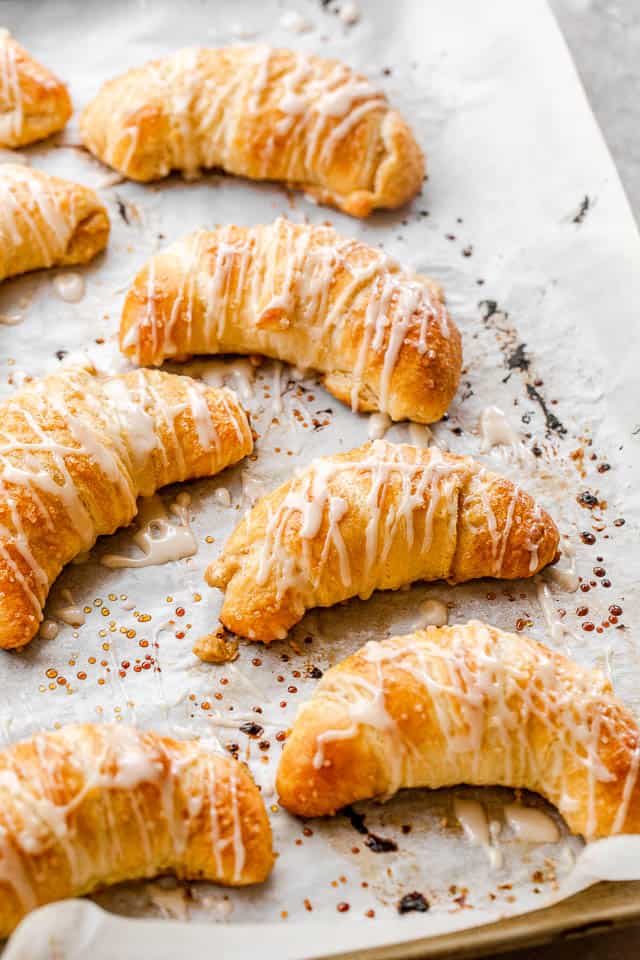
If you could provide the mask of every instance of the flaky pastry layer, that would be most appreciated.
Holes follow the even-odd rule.
[[[332,228],[295,224],[280,218],[270,225],[250,227],[228,226],[211,232],[199,231],[152,258],[135,279],[124,303],[119,340],[123,352],[137,363],[159,365],[165,359],[217,353],[262,354],[322,372],[325,387],[355,410],[387,412],[393,419],[432,422],[443,416],[456,391],[461,367],[461,335],[445,309],[442,291],[434,281],[408,273],[380,250],[340,236]]]
[[[591,839],[618,833],[640,833],[640,732],[631,712],[616,699],[609,683],[599,671],[587,670],[529,638],[475,622],[449,627],[431,627],[408,635],[366,644],[361,650],[326,672],[309,702],[301,707],[281,759],[276,781],[281,803],[292,812],[305,817],[332,814],[345,805],[376,796],[390,796],[401,788],[467,785],[498,785],[535,790],[557,806],[572,831]]]
[[[94,376],[85,370],[71,368],[29,384],[0,404],[0,648],[22,647],[37,633],[48,591],[65,564],[94,544],[97,538],[131,522],[137,512],[137,497],[148,496],[169,483],[215,474],[244,457],[252,448],[252,436],[247,418],[231,390],[209,388],[189,378],[152,371],[139,371],[108,378]]]
[[[233,633],[267,643],[281,637],[312,607],[333,605],[351,597],[368,598],[376,589],[396,589],[415,581],[444,579],[453,584],[482,577],[509,579],[531,576],[555,559],[560,535],[550,516],[516,485],[469,458],[445,453],[434,447],[426,449],[378,440],[346,453],[318,459],[292,479],[259,500],[231,534],[220,557],[206,570],[207,583],[226,591],[219,620]]]
[[[261,45],[245,45],[216,49],[186,49],[128,72],[106,83],[81,116],[81,131],[85,145],[93,154],[129,178],[141,181],[158,180],[176,169],[195,177],[202,168],[217,168],[252,179],[284,181],[303,190],[322,203],[331,204],[354,216],[365,217],[376,207],[398,207],[419,192],[424,174],[424,158],[407,123],[389,106],[384,94],[364,77],[338,61]]]
[[[196,741],[179,741],[116,724],[71,724],[53,732],[41,733],[0,752],[0,938],[6,937],[27,913],[44,903],[81,895],[121,881],[170,873],[189,880],[205,880],[238,887],[264,881],[273,863],[270,826],[261,796],[246,768],[232,759],[211,753]]]

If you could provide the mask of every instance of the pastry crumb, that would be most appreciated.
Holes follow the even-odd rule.
[[[237,638],[231,636],[223,627],[195,641],[192,652],[205,662],[220,663],[230,662],[236,660],[239,654]]]

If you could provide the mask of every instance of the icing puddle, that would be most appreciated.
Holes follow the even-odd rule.
[[[113,554],[104,554],[100,560],[101,564],[110,568],[141,567],[164,564],[196,555],[198,548],[197,541],[189,525],[188,510],[191,500],[189,493],[181,492],[170,507],[170,512],[178,519],[178,523],[172,523],[161,499],[158,495],[141,499],[137,521],[138,528],[132,537],[133,542],[142,552],[142,556],[129,556]]]

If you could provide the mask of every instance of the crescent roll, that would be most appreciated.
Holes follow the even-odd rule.
[[[483,577],[510,579],[533,575],[555,558],[560,534],[550,517],[521,488],[469,458],[447,454],[436,448],[425,449],[378,440],[346,453],[320,459],[256,503],[232,533],[220,557],[205,571],[208,584],[227,591],[219,619],[226,628],[241,636],[268,643],[283,636],[310,608],[335,604],[352,597],[368,598],[376,589],[397,589],[414,581],[446,579],[450,584]]]
[[[79,896],[109,884],[170,873],[184,879],[206,880],[231,886],[243,886],[265,880],[273,864],[270,826],[261,796],[246,768],[231,758],[212,754],[196,741],[178,741],[119,725],[71,724],[54,732],[40,733],[0,753],[0,938],[6,937],[29,911],[48,902]]]
[[[222,353],[262,354],[322,372],[326,389],[358,411],[384,410],[395,420],[407,418],[422,422],[439,420],[455,394],[461,369],[460,334],[445,309],[441,288],[428,278],[411,275],[380,250],[340,236],[332,228],[295,224],[280,218],[270,225],[250,227],[228,226],[211,232],[199,231],[152,258],[135,279],[124,303],[120,332],[121,350],[138,363],[159,365],[167,357]]]
[[[424,158],[408,125],[388,103],[384,93],[359,74],[337,61],[262,45],[245,45],[218,49],[186,49],[128,72],[106,83],[81,115],[80,126],[84,144],[93,154],[125,176],[142,182],[160,179],[177,169],[194,178],[202,168],[221,168],[230,173],[259,180],[280,180],[302,189],[319,201],[361,218],[377,207],[396,208],[420,191],[424,174]]]
[[[136,497],[150,495],[166,484],[217,473],[247,455],[252,449],[252,434],[245,414],[231,390],[208,388],[190,378],[140,370],[111,378],[101,378],[79,369],[69,369],[26,386],[0,404],[0,648],[14,648],[24,646],[37,632],[48,591],[65,564],[94,545],[97,538],[131,522],[137,512]]]
[[[72,103],[66,86],[45,67],[30,56],[24,48],[17,43],[6,29],[0,29],[0,146],[15,148],[30,144],[63,129],[72,114]]]
[[[35,269],[85,263],[105,248],[108,240],[110,224],[107,212],[94,191],[82,185],[50,175],[23,165],[13,164],[1,164],[0,172],[0,280]]]
[[[301,707],[281,758],[276,782],[282,804],[292,812],[305,817],[332,814],[344,805],[375,796],[388,796],[405,787],[437,788],[459,784],[509,786],[537,791],[558,808],[572,832],[593,839],[619,833],[640,833],[640,731],[630,711],[614,696],[610,684],[599,671],[588,670],[528,638],[472,621],[466,625],[427,628],[408,635],[371,643],[324,674],[310,701]]]

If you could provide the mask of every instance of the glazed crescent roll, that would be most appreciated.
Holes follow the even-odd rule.
[[[136,278],[126,298],[121,321],[120,342],[123,352],[138,363],[159,365],[165,358],[183,358],[191,354],[259,353],[322,372],[326,389],[358,411],[384,410],[395,420],[437,421],[445,412],[457,388],[461,365],[461,338],[445,307],[441,288],[430,279],[409,274],[379,249],[342,237],[329,227],[294,224],[282,218],[270,225],[250,227],[228,226],[211,232],[199,231],[152,258]]]
[[[280,180],[300,188],[322,203],[330,204],[354,216],[365,217],[376,207],[396,208],[420,191],[424,174],[424,158],[407,123],[389,105],[383,92],[349,67],[337,61],[263,45],[244,45],[218,49],[190,48],[148,63],[106,83],[82,114],[80,124],[84,145],[97,157],[127,177],[142,182],[156,180],[176,169],[193,178],[203,168],[217,168],[256,180]]]
[[[318,459],[292,479],[259,500],[232,533],[220,557],[206,569],[207,583],[226,591],[220,619],[224,626],[238,635],[267,643],[284,636],[309,608],[334,605],[351,597],[367,598],[377,589],[396,589],[416,581],[448,580],[451,584],[483,577],[510,579],[533,575],[555,558],[559,540],[558,530],[546,512],[515,484],[466,457],[379,440],[342,454]]]
[[[465,625],[427,628],[408,635],[370,643],[325,673],[309,702],[301,707],[281,758],[276,782],[281,803],[292,812],[305,817],[332,814],[345,805],[376,796],[387,797],[406,787],[438,788],[460,784],[509,786],[537,791],[557,807],[572,831],[590,840],[616,833],[640,833],[640,732],[632,713],[614,696],[610,684],[599,671],[588,670],[528,638],[472,621]]]
[[[26,386],[0,404],[0,648],[12,648],[24,646],[36,634],[49,589],[65,564],[94,545],[97,538],[131,522],[137,512],[137,497],[150,495],[166,484],[217,473],[245,456],[252,450],[252,434],[245,414],[231,390],[208,388],[189,378],[156,372],[138,371],[110,378],[97,377],[82,369],[68,369]]]
[[[272,869],[271,827],[259,791],[246,768],[230,758],[213,754],[194,740],[181,742],[121,725],[71,724],[53,732],[41,733],[0,752],[0,938],[7,937],[26,914],[41,904],[89,893],[97,888],[123,881],[169,873],[185,879],[206,880],[231,886],[242,886],[263,881]]]
[[[4,27],[0,32],[0,146],[14,148],[24,146],[47,137],[53,133],[62,130],[73,113],[71,100],[66,86],[45,67],[30,56],[25,49],[16,42]]]
[[[0,172],[0,280],[35,269],[85,263],[105,248],[108,240],[110,224],[107,212],[94,191],[82,185],[19,164],[1,164]]]

